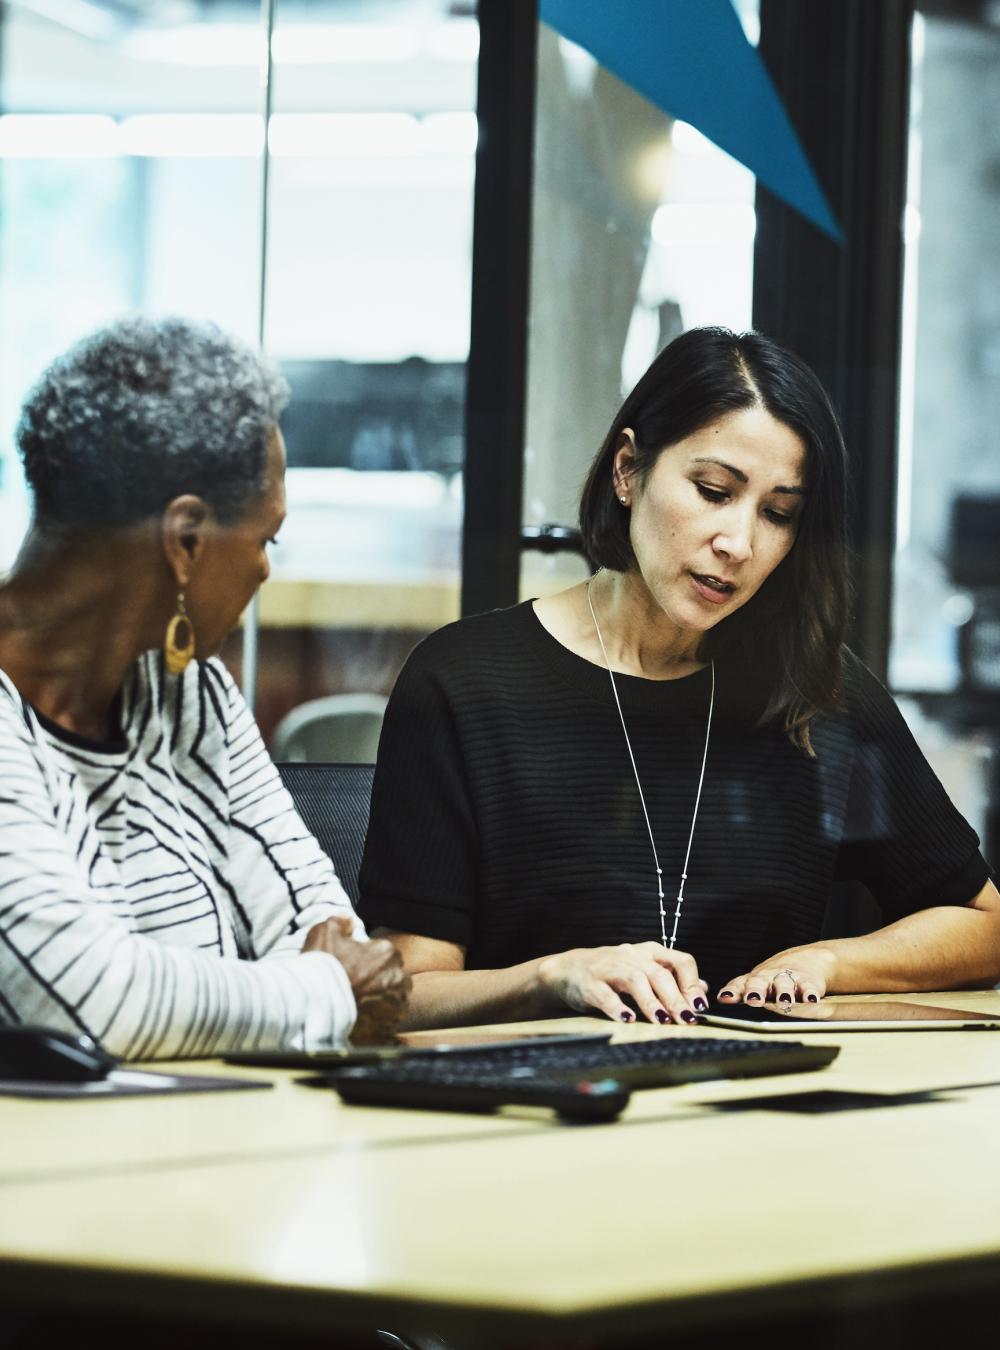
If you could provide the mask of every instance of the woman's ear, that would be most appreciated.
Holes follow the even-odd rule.
[[[180,590],[186,589],[205,551],[207,533],[213,519],[211,509],[203,499],[190,493],[169,501],[162,516],[161,535],[165,557]]]
[[[634,431],[626,426],[619,434],[614,455],[612,480],[615,493],[623,505],[631,505],[633,493],[633,480],[637,454]]]

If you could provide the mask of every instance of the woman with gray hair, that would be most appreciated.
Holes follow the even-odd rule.
[[[132,1058],[203,1056],[237,1048],[319,1047],[387,1038],[402,1012],[409,982],[387,941],[368,942],[328,859],[300,822],[235,685],[215,653],[269,570],[267,551],[284,519],[284,449],[277,421],[288,395],[284,380],[258,354],[210,325],[137,319],[120,322],[81,342],[46,371],[25,405],[17,436],[35,506],[31,527],[0,595],[0,1021],[33,1022],[90,1035],[113,1053]]]

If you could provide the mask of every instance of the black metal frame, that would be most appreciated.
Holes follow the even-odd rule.
[[[536,57],[538,20],[538,0],[479,0],[480,46],[477,105],[479,123],[474,208],[472,295],[466,401],[466,449],[461,611],[465,615],[516,602],[519,590],[527,357]]]
[[[895,523],[899,353],[902,304],[902,220],[905,192],[912,0],[762,0],[760,51],[842,227],[845,241],[839,245],[759,186],[754,281],[754,325],[799,353],[817,372],[831,394],[844,428],[852,470],[850,521],[856,589],[852,642],[877,674],[885,678],[891,628],[891,589]]]

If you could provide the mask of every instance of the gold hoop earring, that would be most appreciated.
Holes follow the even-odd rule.
[[[183,673],[195,654],[195,639],[193,627],[185,607],[183,590],[177,597],[177,610],[168,623],[164,640],[164,654],[167,670],[174,675]]]

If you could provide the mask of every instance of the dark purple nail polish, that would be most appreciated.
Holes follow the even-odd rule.
[[[633,1014],[627,1010],[623,1010],[620,1015],[620,1020],[626,1023],[632,1022],[633,1018]]]
[[[818,1000],[817,996],[811,993],[806,997],[808,997],[808,1001],[815,1004]]]
[[[697,1019],[694,1013],[686,1009],[681,1012],[682,1020],[690,1024],[696,1023]]]
[[[722,990],[718,996],[720,999],[731,1000],[734,996],[732,992],[727,990]]]
[[[705,999],[701,998],[696,998],[693,1000],[695,1009],[699,1012],[706,1012],[708,1009],[708,1005]]]
[[[757,1002],[761,1001],[761,995],[756,992],[751,992],[745,995],[745,1001],[749,1003],[752,1002]]]
[[[790,1003],[792,999],[790,994],[786,992],[779,994],[779,1001],[785,1003]]]
[[[663,1024],[668,1021],[668,1014],[662,1009],[657,1009],[655,1012],[655,1018],[658,1023]]]

